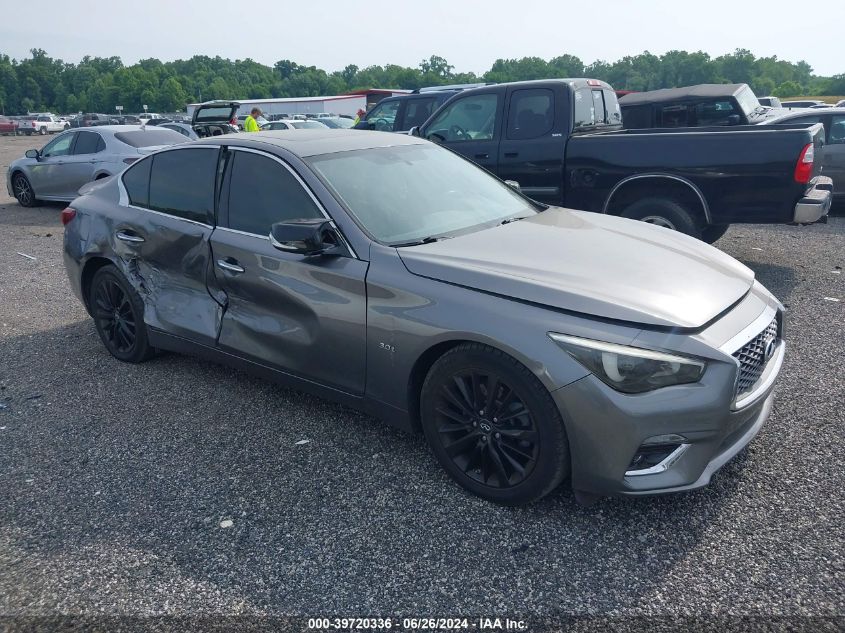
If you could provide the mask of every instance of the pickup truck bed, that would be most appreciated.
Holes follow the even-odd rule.
[[[830,208],[832,182],[820,174],[823,133],[822,125],[780,127],[776,130],[762,126],[748,126],[622,130],[622,117],[616,96],[609,84],[593,79],[560,79],[492,85],[461,92],[445,103],[415,134],[434,140],[465,156],[505,180],[517,181],[525,194],[543,203],[640,219],[678,230],[711,242],[719,238],[731,223],[811,223],[825,218]]]

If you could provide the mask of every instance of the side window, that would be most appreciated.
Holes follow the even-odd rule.
[[[594,125],[597,121],[596,120],[591,91],[586,89],[581,89],[574,92],[574,128]]]
[[[307,192],[289,170],[271,158],[244,151],[235,151],[229,190],[228,211],[228,224],[229,228],[265,236],[269,235],[273,223],[296,219],[324,217]]]
[[[203,149],[167,150],[154,156],[151,171],[149,194],[149,208],[186,219],[210,224],[213,218],[215,183],[218,155],[217,149]]]
[[[721,101],[699,103],[695,105],[695,113],[698,126],[723,126],[729,124],[729,116],[733,114],[741,114],[730,100],[719,100]]]
[[[366,119],[368,123],[374,125],[376,130],[381,131],[393,131],[395,128],[396,118],[401,101],[392,101],[378,104],[367,114]]]
[[[404,126],[403,127],[407,129],[420,125],[428,119],[434,110],[435,99],[411,99],[407,103]]]
[[[652,109],[650,105],[643,105],[639,106],[630,106],[624,107],[622,122],[626,128],[632,129],[653,128],[651,117],[652,115]]]
[[[494,139],[495,121],[499,98],[496,94],[478,94],[457,99],[449,104],[427,129],[428,138],[450,142],[462,142],[467,141],[490,140]]]
[[[78,132],[77,141],[73,149],[73,155],[92,154],[98,151],[97,147],[102,140],[99,134],[92,132]]]
[[[149,195],[150,175],[153,158],[147,158],[136,163],[127,169],[122,176],[123,183],[128,195],[129,201],[133,206],[149,207]]]
[[[829,135],[829,144],[845,144],[845,116],[841,115],[833,115]]]
[[[76,133],[61,135],[46,145],[42,151],[42,155],[45,157],[49,157],[64,156],[70,154],[70,150]]]
[[[658,114],[660,127],[689,127],[688,112],[688,107],[685,105],[668,105],[660,107]]]
[[[546,89],[523,89],[514,91],[511,96],[507,130],[507,139],[521,140],[538,138],[547,134],[554,128],[554,95],[552,90]]]
[[[597,123],[607,123],[607,114],[604,101],[603,90],[592,90],[593,105],[595,121]]]

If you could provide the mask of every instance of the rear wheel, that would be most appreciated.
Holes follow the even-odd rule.
[[[140,297],[115,266],[109,265],[101,268],[95,273],[90,286],[88,304],[94,319],[97,331],[104,345],[114,357],[124,362],[137,363],[145,361],[154,354],[154,349],[149,346],[146,328],[143,319],[143,303]]]
[[[510,356],[485,345],[467,343],[455,347],[434,363],[424,383],[421,395],[421,420],[426,437],[441,466],[464,488],[488,500],[507,505],[525,504],[541,498],[558,486],[570,471],[568,442],[561,416],[549,393],[531,372]]]
[[[39,134],[41,135],[45,135],[47,134],[47,130],[45,126],[44,128],[43,126],[39,128]]]
[[[621,215],[628,218],[642,221],[678,231],[697,238],[701,240],[702,232],[694,215],[683,205],[673,200],[664,198],[644,198],[626,207]]]
[[[18,173],[14,175],[12,182],[13,184],[13,192],[20,205],[24,207],[34,207],[37,203],[34,192],[30,183],[26,176],[21,173]]]
[[[709,225],[702,230],[702,240],[709,244],[712,244],[720,239],[727,231],[730,227],[730,225],[725,224],[723,225]]]

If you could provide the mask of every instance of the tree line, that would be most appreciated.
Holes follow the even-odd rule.
[[[284,59],[269,67],[249,59],[233,60],[198,55],[189,59],[165,62],[152,58],[127,66],[116,56],[106,58],[86,56],[77,65],[49,57],[43,49],[32,49],[30,58],[17,60],[0,53],[0,112],[10,115],[49,110],[57,113],[88,112],[113,112],[118,104],[127,112],[140,112],[145,103],[151,111],[168,112],[183,111],[187,103],[215,99],[246,99],[332,95],[363,88],[397,88],[408,89],[456,83],[501,82],[562,77],[587,77],[605,80],[615,88],[638,91],[705,83],[748,83],[759,96],[845,95],[845,73],[829,77],[815,76],[806,61],[791,62],[772,57],[757,57],[745,48],[713,59],[705,52],[671,51],[659,56],[646,52],[611,62],[601,61],[585,64],[580,58],[567,54],[547,60],[536,57],[497,60],[485,74],[459,73],[444,58],[434,55],[414,68],[391,64],[361,68],[351,64],[339,71],[330,72]]]

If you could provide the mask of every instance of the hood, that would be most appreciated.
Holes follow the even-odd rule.
[[[236,113],[240,106],[238,102],[221,101],[205,102],[197,106],[192,115],[192,125],[212,123],[228,123],[235,117]]]
[[[408,270],[414,274],[483,291],[586,315],[655,326],[679,328],[700,328],[745,295],[753,284],[754,273],[736,260],[713,247],[683,234],[641,222],[593,213],[551,208],[534,216],[505,225],[429,244],[397,249]]]

